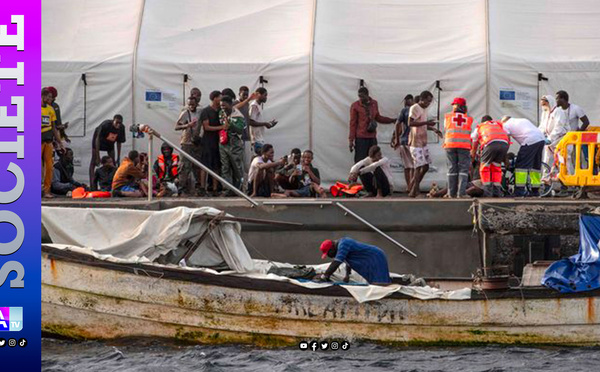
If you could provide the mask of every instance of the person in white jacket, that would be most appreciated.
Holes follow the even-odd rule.
[[[350,170],[349,179],[350,183],[356,182],[359,177],[366,191],[368,191],[371,197],[384,197],[391,196],[393,191],[393,178],[389,159],[383,156],[379,146],[375,145],[369,149],[367,157],[357,162]]]
[[[560,133],[553,133],[555,122],[554,112],[556,108],[556,99],[551,95],[543,95],[540,100],[540,104],[542,112],[539,125],[539,129],[546,139],[546,145],[544,149],[542,161],[552,167],[554,160],[554,152],[550,145],[551,144],[550,135],[560,135]],[[550,185],[551,181],[552,172],[548,173],[543,167],[542,182]]]

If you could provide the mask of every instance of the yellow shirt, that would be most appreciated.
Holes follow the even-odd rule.
[[[51,141],[53,138],[53,133],[51,132],[54,124],[57,118],[54,109],[49,105],[45,105],[47,106],[41,108],[41,124],[42,140]]]

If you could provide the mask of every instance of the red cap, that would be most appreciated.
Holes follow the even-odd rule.
[[[57,89],[54,87],[50,87],[52,86],[46,88],[46,90],[50,92],[53,96],[54,97],[56,98],[57,96]]]
[[[453,100],[452,105],[457,105],[466,106],[466,99],[461,97],[457,97]]]
[[[320,251],[322,252],[322,259],[324,259],[328,256],[327,255],[331,248],[333,248],[334,245],[332,240],[326,240],[324,241],[323,241],[320,247]]]

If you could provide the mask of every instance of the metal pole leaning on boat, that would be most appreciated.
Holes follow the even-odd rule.
[[[162,137],[162,135],[153,129],[148,125],[140,124],[140,130],[156,137],[169,145],[179,152],[183,156],[189,160],[194,164],[199,167],[218,180],[225,186],[239,196],[244,198],[254,206],[258,206],[260,204],[246,194],[245,194],[219,175],[196,159],[184,151],[178,146],[166,138]]]
[[[396,245],[411,255],[416,258],[417,256],[416,254],[391,237],[369,222],[345,206],[339,202],[334,203],[342,209],[354,217],[358,220],[366,225],[384,237],[388,240]]]

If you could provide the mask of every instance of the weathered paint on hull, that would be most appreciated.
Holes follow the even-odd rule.
[[[135,274],[51,259],[44,254],[42,260],[42,329],[48,332],[76,338],[110,338],[140,336],[164,337],[203,343],[239,342],[270,346],[290,345],[300,339],[319,338],[343,338],[395,343],[514,343],[537,344],[600,344],[600,329],[596,310],[600,305],[598,297],[559,299],[503,299],[452,301],[401,299],[394,298],[359,304],[353,298],[257,291],[221,287],[176,280],[161,279],[146,271]]]

